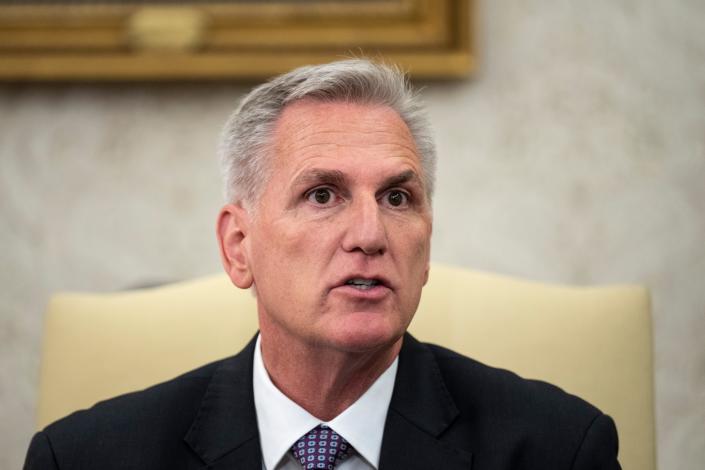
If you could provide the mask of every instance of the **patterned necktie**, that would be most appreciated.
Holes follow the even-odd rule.
[[[333,470],[341,462],[346,459],[351,448],[350,444],[341,436],[326,425],[321,424],[304,435],[292,446],[291,451],[296,460],[300,463],[305,470],[314,469],[318,469]]]

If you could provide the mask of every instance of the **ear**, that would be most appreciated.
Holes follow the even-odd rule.
[[[246,209],[239,204],[228,204],[221,209],[218,217],[216,229],[222,263],[226,272],[237,287],[244,289],[249,288],[253,282],[253,278],[249,264],[247,245],[249,229],[249,215]]]
[[[424,271],[424,276],[423,285],[424,287],[427,283],[429,278],[430,266],[430,260],[426,265]]]

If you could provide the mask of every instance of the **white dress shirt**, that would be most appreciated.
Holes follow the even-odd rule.
[[[321,421],[284,395],[272,382],[264,366],[258,337],[255,349],[253,373],[254,398],[262,453],[264,470],[301,470],[301,466],[290,453],[291,446],[306,433],[320,424],[326,424],[350,443],[355,450],[349,457],[337,466],[335,470],[374,470],[378,469],[384,427],[387,413],[393,390],[398,362],[398,357],[360,398],[330,422]]]

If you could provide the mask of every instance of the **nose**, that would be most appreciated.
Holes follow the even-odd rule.
[[[349,252],[359,251],[367,255],[379,255],[383,254],[387,251],[388,245],[387,233],[378,202],[374,197],[370,196],[369,198],[354,201],[347,209],[345,224],[345,231],[342,244],[343,249]]]

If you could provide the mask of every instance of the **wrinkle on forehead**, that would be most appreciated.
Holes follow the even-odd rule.
[[[273,140],[276,157],[285,157],[294,147],[297,151],[308,153],[312,148],[339,147],[356,147],[363,149],[378,146],[382,147],[391,146],[398,147],[400,152],[406,156],[420,160],[414,139],[405,123],[394,109],[383,105],[336,102],[321,102],[313,100],[300,100],[285,107],[274,128]],[[380,128],[376,126],[381,120],[386,124]]]

